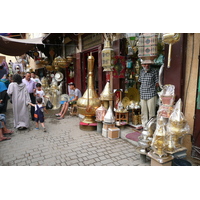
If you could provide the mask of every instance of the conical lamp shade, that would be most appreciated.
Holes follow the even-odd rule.
[[[105,116],[104,117],[104,122],[109,123],[114,123],[115,122],[115,118],[112,110],[110,106]]]
[[[113,95],[110,89],[110,82],[108,81],[105,86],[103,91],[100,95],[100,100],[105,101],[111,101],[113,99]]]

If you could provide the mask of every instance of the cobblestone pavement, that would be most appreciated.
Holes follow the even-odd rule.
[[[83,131],[79,129],[79,123],[80,119],[77,117],[66,116],[64,120],[58,120],[54,117],[55,111],[50,111],[46,116],[46,121],[45,121],[47,132],[43,132],[41,127],[40,130],[35,130],[35,124],[31,120],[31,126],[29,130],[21,131],[15,130],[15,133],[11,135],[12,139],[6,141],[0,142],[0,166],[128,166],[149,165],[145,163],[140,163],[140,156],[137,152],[132,144],[123,139],[111,139],[103,137],[101,134],[94,131]],[[12,106],[10,103],[6,114],[7,118],[7,124],[8,128],[13,128],[13,121]]]

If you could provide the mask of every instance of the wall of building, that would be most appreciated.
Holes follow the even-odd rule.
[[[200,33],[195,33],[193,34],[188,34],[187,41],[186,63],[185,83],[183,84],[185,85],[184,89],[184,113],[187,120],[191,129],[190,133],[193,134],[194,120],[195,111],[196,99],[197,84],[198,72],[198,60],[200,44]],[[188,150],[187,154],[190,155],[191,153],[191,140],[190,136],[186,136],[183,142],[183,144]]]
[[[10,60],[14,63],[16,62],[16,58],[14,56],[10,56],[6,55],[0,53],[0,57],[1,56],[5,57],[7,64],[8,64]]]

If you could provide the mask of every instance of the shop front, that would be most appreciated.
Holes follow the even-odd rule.
[[[83,94],[87,87],[87,60],[91,52],[94,59],[94,85],[95,89],[99,95],[102,91],[102,88],[106,81],[106,76],[104,72],[103,74],[103,70],[101,60],[102,56],[101,53],[103,45],[103,38],[102,34],[84,34],[82,35],[81,36],[81,43],[82,48],[81,52],[77,53],[76,56],[76,67],[75,72],[76,70],[75,82],[77,86],[82,92]]]

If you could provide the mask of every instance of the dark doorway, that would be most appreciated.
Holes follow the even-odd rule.
[[[103,70],[101,66],[101,54],[99,50],[99,47],[98,47],[86,51],[82,53],[82,60],[81,77],[81,81],[82,85],[81,88],[83,93],[86,91],[87,87],[87,77],[88,69],[87,71],[88,65],[88,60],[87,62],[88,57],[92,51],[92,56],[93,56],[95,60],[94,61],[94,88],[99,96],[102,91],[102,84],[104,87],[106,79],[106,75],[107,74],[103,73]]]

